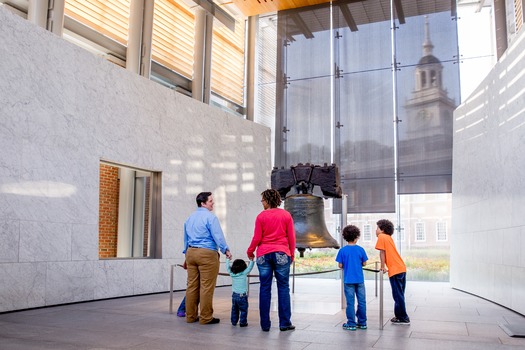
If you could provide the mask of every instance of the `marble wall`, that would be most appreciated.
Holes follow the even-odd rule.
[[[269,185],[270,166],[270,129],[200,103],[114,65],[8,12],[0,5],[0,312],[28,308],[113,297],[168,291],[170,264],[182,263],[183,221],[195,208],[195,195],[201,191],[214,191],[215,209],[235,257],[243,257],[252,235],[254,218],[261,209],[259,193]],[[99,167],[101,160],[162,172],[162,259],[124,259],[98,260],[98,219]],[[175,289],[185,289],[185,271],[179,268],[176,272]],[[229,279],[221,278],[219,284],[229,283]]]
[[[453,287],[483,297],[525,315],[525,197],[525,33],[523,29],[490,73],[466,101],[454,112],[453,195],[451,249],[451,282]]]

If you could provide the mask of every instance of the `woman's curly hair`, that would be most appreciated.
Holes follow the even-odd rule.
[[[275,208],[279,207],[282,201],[280,195],[278,191],[273,189],[267,189],[261,193],[262,199],[264,199],[266,202],[270,207],[271,208]]]

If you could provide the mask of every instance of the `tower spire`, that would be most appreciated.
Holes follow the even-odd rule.
[[[428,16],[425,16],[425,39],[423,43],[423,57],[427,56],[432,54],[432,50],[434,46],[431,41],[430,38],[430,32],[429,27]]]

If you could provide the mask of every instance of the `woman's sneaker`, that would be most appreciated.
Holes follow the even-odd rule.
[[[347,324],[348,323],[344,323],[342,326],[343,329],[346,330],[354,331],[356,330],[356,326],[352,326]]]
[[[410,325],[410,321],[409,319],[405,320],[397,319],[399,318],[395,317],[390,320],[392,324],[399,325]]]

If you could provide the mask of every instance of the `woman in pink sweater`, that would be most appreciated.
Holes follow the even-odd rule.
[[[260,283],[259,305],[260,315],[260,323],[263,331],[269,331],[271,326],[270,312],[272,281],[274,275],[277,283],[279,327],[282,332],[295,329],[291,322],[291,307],[289,283],[290,266],[294,259],[296,239],[293,220],[289,212],[280,208],[281,198],[278,191],[271,189],[267,189],[261,193],[261,203],[265,209],[256,217],[254,235],[247,251],[248,258],[253,260],[255,250],[256,252]]]

